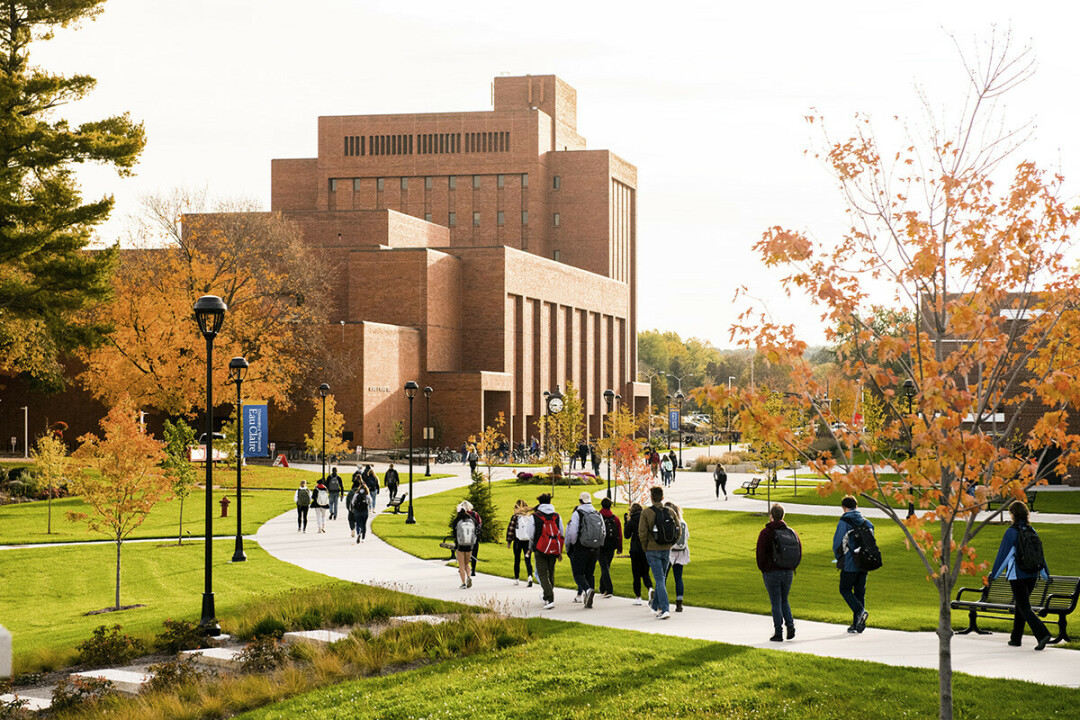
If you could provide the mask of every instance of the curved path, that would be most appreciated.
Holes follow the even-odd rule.
[[[747,646],[846,659],[861,659],[899,666],[934,668],[938,667],[938,641],[935,633],[882,630],[870,626],[863,635],[848,634],[844,625],[796,620],[797,638],[779,644],[767,641],[772,632],[771,617],[686,606],[686,610],[663,622],[625,597],[596,598],[593,610],[572,602],[574,591],[556,587],[556,608],[542,611],[539,587],[516,586],[508,578],[477,573],[472,590],[460,590],[458,574],[441,560],[422,560],[390,546],[370,533],[365,544],[355,544],[349,537],[345,516],[327,523],[326,534],[297,533],[293,511],[266,522],[254,537],[265,550],[278,559],[339,579],[387,587],[421,596],[488,606],[523,616],[541,617]],[[1025,638],[1026,648],[1007,647],[1006,633],[990,635],[957,635],[952,640],[953,670],[986,677],[1018,679],[1060,686],[1080,687],[1080,652],[1049,647],[1044,652],[1033,652],[1033,639]],[[749,500],[716,501],[710,475],[683,471],[668,493],[673,501],[687,507],[762,511],[765,503]],[[467,484],[467,474],[461,465],[445,465],[432,471],[458,473],[456,477],[414,483],[416,499]],[[832,507],[787,505],[789,513],[837,514]],[[769,607],[764,587],[759,589],[763,611]],[[562,576],[571,571],[565,561],[555,571]],[[728,487],[738,487],[734,475]]]

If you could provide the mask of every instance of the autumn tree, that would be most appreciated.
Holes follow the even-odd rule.
[[[183,533],[183,520],[184,502],[194,488],[198,479],[198,474],[190,459],[189,450],[195,443],[196,433],[195,429],[182,420],[177,420],[175,424],[167,419],[164,424],[163,435],[165,442],[165,459],[161,465],[171,482],[172,495],[179,500],[178,545],[182,545]]]
[[[621,404],[613,407],[612,411],[606,414],[603,421],[604,435],[598,442],[598,450],[609,458],[609,471],[613,474],[617,497],[619,485],[627,485],[624,494],[628,497],[638,497],[642,487],[649,487],[649,484],[642,485],[642,470],[651,481],[651,472],[642,456],[636,436],[639,430],[648,426],[650,416],[648,412],[636,416],[627,405]]]
[[[82,312],[111,295],[110,273],[117,251],[87,252],[93,229],[107,218],[114,204],[111,196],[84,203],[73,169],[83,163],[115,167],[121,176],[129,175],[145,143],[143,128],[124,115],[72,125],[57,116],[57,108],[87,97],[96,81],[86,75],[60,76],[31,65],[28,48],[35,42],[51,39],[56,28],[74,25],[100,14],[104,0],[25,0],[0,2],[0,164],[0,372],[26,375],[40,385],[55,388],[63,387],[59,357],[73,349],[97,345],[106,333],[108,325]]]
[[[47,495],[47,534],[51,534],[51,501],[56,494],[60,484],[65,477],[69,465],[68,450],[60,431],[56,429],[50,429],[38,438],[35,447],[30,453],[35,463],[33,471],[40,485],[45,488]]]
[[[492,468],[499,460],[498,454],[500,446],[507,440],[503,430],[505,423],[504,413],[500,411],[493,425],[486,426],[479,436],[471,435],[468,439],[469,443],[475,445],[480,460],[487,468],[486,479],[490,485],[492,477]]]
[[[211,207],[204,196],[178,191],[168,198],[149,197],[126,243],[134,249],[122,252],[114,277],[116,298],[94,310],[94,320],[115,328],[105,345],[82,354],[86,367],[79,380],[97,398],[109,405],[128,393],[142,406],[151,406],[171,415],[189,414],[201,406],[204,385],[205,359],[204,341],[192,321],[192,309],[197,298],[208,293],[220,296],[229,309],[214,349],[224,357],[244,356],[250,364],[244,390],[286,409],[292,405],[292,390],[316,369],[314,347],[332,346],[322,341],[328,317],[332,274],[323,260],[304,244],[298,226],[276,213],[259,212],[248,202],[221,202]],[[216,385],[227,382],[227,364],[214,367]]]
[[[866,463],[856,464],[852,452],[815,459],[814,467],[831,478],[822,491],[856,493],[899,527],[937,590],[940,718],[953,717],[951,597],[960,574],[980,575],[988,566],[977,557],[971,541],[1012,502],[1051,473],[1080,462],[1080,439],[1068,424],[1080,399],[1080,274],[1066,257],[1078,216],[1060,197],[1063,178],[1043,172],[1033,162],[1008,163],[1024,133],[1007,131],[996,112],[1003,94],[1026,78],[1033,63],[1027,51],[1012,52],[1007,39],[991,41],[980,65],[968,71],[969,96],[961,118],[949,131],[928,120],[929,136],[894,150],[879,146],[871,121],[860,116],[853,137],[836,142],[826,132],[820,157],[835,178],[852,223],[836,241],[814,239],[801,231],[770,228],[756,246],[767,266],[786,269],[785,288],[802,293],[819,308],[848,383],[871,389],[884,405],[886,439],[909,438],[913,455],[899,463],[902,479],[880,473],[883,451],[842,430],[843,440],[867,455]],[[830,425],[836,418],[803,358],[805,347],[794,328],[748,312],[733,333],[760,348],[768,362],[792,368],[792,400]],[[798,447],[791,429],[776,421],[760,393],[739,392],[743,421],[754,422],[771,441]],[[908,314],[894,333],[883,334],[874,325],[874,306],[888,305]],[[914,501],[921,511],[906,521],[896,509]],[[912,391],[910,410],[902,389],[907,381]],[[725,401],[726,390],[716,389],[711,394]]]
[[[316,396],[312,401],[315,412],[311,426],[311,434],[305,434],[304,439],[306,451],[313,453],[322,454],[325,450],[326,456],[348,452],[348,446],[341,434],[345,423],[343,414],[336,410],[335,396],[331,394],[324,399]],[[324,416],[323,411],[325,405],[325,426],[323,420]]]
[[[69,512],[69,519],[86,519],[91,530],[105,534],[116,543],[115,610],[120,610],[121,550],[123,541],[140,526],[156,503],[172,492],[172,481],[159,465],[167,457],[162,443],[142,431],[134,405],[129,398],[122,398],[100,422],[103,438],[88,433],[79,438],[80,446],[71,457],[84,465],[82,474],[74,480],[76,491],[91,510],[90,516]]]

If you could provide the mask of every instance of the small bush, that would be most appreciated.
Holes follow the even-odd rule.
[[[62,678],[53,691],[51,709],[56,714],[86,704],[99,702],[105,698],[117,694],[110,681],[98,678]]]
[[[199,626],[191,621],[167,619],[163,621],[164,630],[155,637],[155,646],[165,652],[177,653],[183,650],[200,649],[208,646],[206,637]]]
[[[110,629],[103,625],[97,627],[93,632],[92,638],[78,645],[80,662],[93,666],[101,666],[121,664],[143,653],[143,642],[129,635],[121,633],[121,625],[117,624]]]
[[[691,471],[698,472],[704,472],[708,470],[707,466],[709,465],[724,464],[722,458],[718,456],[698,456],[695,460],[691,468]]]
[[[350,605],[334,609],[330,616],[330,621],[333,626],[352,626],[361,620],[362,614],[361,610],[358,606]]]
[[[243,672],[248,673],[258,673],[272,671],[284,665],[288,657],[288,649],[283,643],[272,637],[261,638],[257,637],[245,646],[238,656]]]
[[[315,607],[307,608],[304,613],[299,616],[298,622],[303,630],[313,630],[320,629],[323,624],[323,615],[319,608]]]
[[[267,617],[262,619],[252,627],[251,634],[252,637],[271,637],[280,640],[288,629],[286,625],[280,620],[274,617]]]
[[[589,472],[576,472],[555,476],[555,486],[579,486],[604,484],[605,480]],[[539,473],[519,472],[517,476],[517,483],[536,485],[552,485],[552,478],[549,473]]]
[[[165,692],[192,685],[205,676],[207,672],[199,668],[191,657],[181,660],[177,659],[149,666],[148,673],[152,675],[151,680],[143,687],[143,692]]]

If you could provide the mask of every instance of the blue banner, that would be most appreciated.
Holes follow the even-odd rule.
[[[268,409],[266,404],[261,405],[248,405],[243,407],[243,414],[244,418],[243,427],[244,440],[243,449],[245,457],[269,457],[268,436]]]
[[[669,411],[669,430],[678,430],[680,426],[679,410],[674,409]]]

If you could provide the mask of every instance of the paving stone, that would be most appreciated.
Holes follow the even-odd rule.
[[[347,638],[348,634],[335,631],[327,630],[314,630],[308,631],[285,632],[283,636],[283,641],[288,644],[303,643],[324,646]]]
[[[24,702],[23,708],[32,711],[42,711],[51,708],[51,699],[45,698],[31,697],[13,694],[2,694],[0,697],[0,704],[6,704],[18,699]]]
[[[13,654],[11,633],[0,624],[0,679],[3,679],[12,677],[12,660]]]
[[[435,625],[447,622],[447,618],[436,615],[412,615],[408,616],[397,616],[389,618],[390,625],[400,625],[410,623],[426,623]]]
[[[190,658],[195,662],[204,666],[216,669],[239,670],[241,666],[239,656],[242,650],[237,648],[206,648],[208,649],[183,651],[178,655],[182,659]]]
[[[102,669],[97,670],[73,673],[71,678],[96,678],[110,681],[114,689],[122,693],[132,695],[138,694],[143,686],[153,678],[151,674],[115,669]]]

